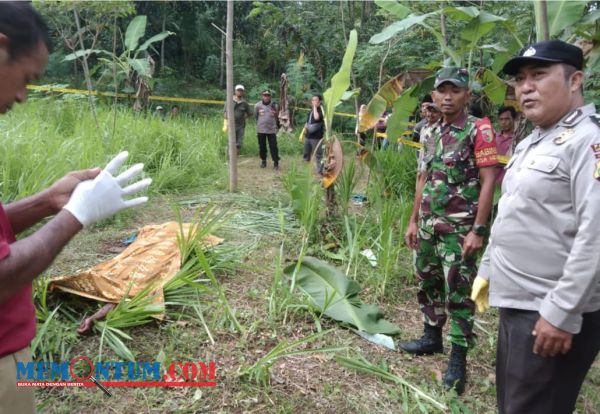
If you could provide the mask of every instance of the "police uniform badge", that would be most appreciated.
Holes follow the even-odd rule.
[[[554,137],[553,143],[557,145],[561,145],[569,139],[574,133],[574,129],[570,128],[566,128],[560,135],[555,138]]]
[[[592,150],[596,159],[600,159],[600,143],[595,143],[597,144],[592,144],[591,147]]]

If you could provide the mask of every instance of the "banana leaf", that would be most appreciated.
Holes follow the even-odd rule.
[[[324,156],[325,160],[322,184],[325,189],[329,188],[330,186],[334,184],[343,167],[343,152],[340,141],[335,136],[325,144]]]
[[[549,34],[550,38],[555,38],[566,28],[581,20],[587,3],[587,1],[559,0],[555,1],[546,1]],[[543,30],[541,4],[539,0],[534,0],[534,10],[536,25],[537,41],[542,41],[544,35]]]
[[[497,105],[502,104],[505,98],[507,89],[507,85],[492,71],[486,68],[483,75],[483,82],[485,86],[483,87],[483,91],[490,101]]]
[[[373,128],[377,124],[378,120],[388,107],[391,107],[403,90],[404,79],[403,75],[398,75],[384,84],[367,105],[366,113],[361,116],[359,127],[359,132],[363,132]]]
[[[409,117],[410,117],[417,107],[419,101],[416,95],[416,86],[413,86],[400,95],[400,96],[395,102],[393,106],[393,111],[388,119],[386,132],[389,140],[391,141],[399,137],[407,129]]]
[[[358,298],[361,288],[355,281],[347,279],[342,272],[329,264],[313,257],[305,256],[299,265],[295,263],[289,266],[284,270],[285,274],[291,277],[298,267],[296,275],[296,282],[300,289],[309,296],[317,307],[326,315],[337,321],[351,325],[370,334],[396,334],[400,332],[399,327],[384,319],[382,312],[378,305],[370,305],[362,303]]]
[[[342,64],[338,72],[331,78],[331,87],[326,90],[324,94],[325,118],[326,129],[327,135],[326,140],[328,140],[331,132],[331,127],[334,110],[343,96],[350,86],[351,68],[357,45],[357,34],[356,30],[351,30],[348,43],[343,59]]]
[[[375,4],[393,15],[398,18],[403,19],[411,13],[411,9],[401,4],[394,0],[390,1],[391,0],[375,0]]]
[[[137,49],[140,39],[145,33],[147,21],[147,17],[143,15],[135,17],[129,24],[126,31],[124,44],[125,44],[127,50],[132,52]]]
[[[392,38],[397,34],[404,32],[416,25],[424,25],[425,20],[430,17],[438,14],[438,12],[431,12],[425,14],[419,15],[411,14],[407,17],[402,20],[394,22],[389,26],[384,29],[379,33],[372,36],[369,41],[372,44],[379,44],[384,42]]]

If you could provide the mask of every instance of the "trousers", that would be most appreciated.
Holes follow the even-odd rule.
[[[432,234],[419,228],[415,265],[419,282],[418,301],[426,323],[432,326],[443,327],[447,319],[446,307],[450,318],[449,342],[465,347],[472,347],[474,343],[474,336],[472,330],[475,305],[470,298],[472,283],[477,273],[475,254],[462,260],[462,246],[466,233],[448,233],[444,234],[436,233]]]
[[[277,139],[276,134],[257,133],[259,148],[259,155],[262,161],[266,161],[267,157],[267,142],[268,140],[269,149],[273,162],[277,164],[280,159],[278,154],[278,150]]]
[[[505,308],[500,308],[499,332],[497,346],[496,381],[498,408],[500,414],[571,414],[575,407],[576,400],[585,377],[600,349],[600,311],[584,314],[582,327],[580,333],[573,336],[572,349],[566,354],[561,354],[555,357],[543,357],[532,352],[535,338],[532,334],[533,329],[540,316],[539,312]]]

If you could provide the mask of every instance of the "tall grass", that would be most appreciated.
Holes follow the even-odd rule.
[[[150,191],[157,193],[177,192],[207,184],[218,187],[227,182],[226,141],[220,132],[220,117],[194,119],[186,117],[163,121],[154,117],[137,116],[127,108],[117,108],[115,133],[112,135],[113,113],[111,108],[98,106],[98,117],[103,130],[98,130],[88,107],[77,100],[47,98],[30,101],[27,105],[17,106],[14,111],[0,118],[0,197],[4,202],[27,196],[46,187],[69,171],[97,166],[103,167],[114,155],[125,149],[131,153],[128,163],[144,162],[146,175],[154,179]]]

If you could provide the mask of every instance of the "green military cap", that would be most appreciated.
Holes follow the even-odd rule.
[[[458,87],[464,88],[468,88],[469,82],[469,75],[467,70],[463,68],[453,67],[443,67],[436,72],[436,77],[434,87],[435,89],[445,82],[449,82]]]

